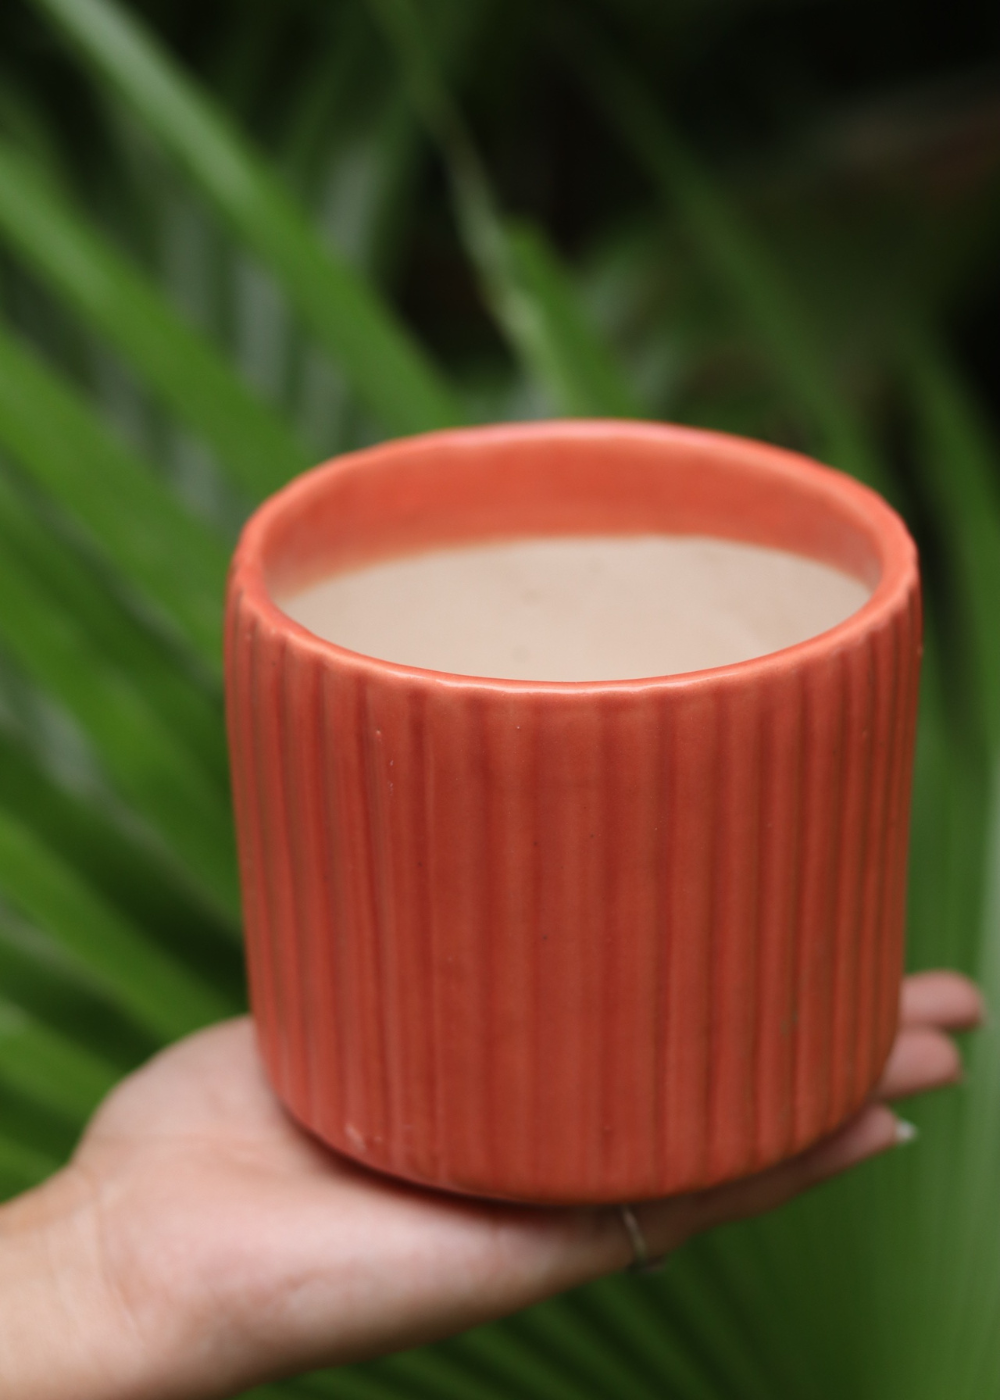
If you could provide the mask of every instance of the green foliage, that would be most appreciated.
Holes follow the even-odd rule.
[[[976,973],[1000,1005],[1000,484],[993,424],[955,327],[990,281],[998,201],[988,160],[941,183],[940,133],[979,129],[976,90],[953,86],[950,109],[909,98],[846,110],[796,74],[783,98],[790,116],[736,122],[722,90],[739,76],[762,101],[774,31],[769,6],[402,0],[158,8],[158,29],[120,0],[15,0],[0,21],[0,328],[0,1192],[19,1191],[57,1166],[105,1088],[158,1045],[241,1005],[236,880],[223,738],[219,655],[223,577],[236,526],[252,504],[324,452],[448,423],[551,413],[663,416],[756,434],[805,448],[879,486],[905,511],[924,549],[928,631],[914,818],[909,955],[915,967],[948,962]],[[260,1397],[682,1397],[686,1400],[976,1400],[1000,1393],[1000,1028],[976,1038],[965,1087],[916,1107],[921,1143],[767,1218],[692,1243],[656,1278],[614,1278],[432,1348],[254,1391]],[[569,177],[549,158],[558,122],[537,92],[554,83],[579,130]],[[822,5],[781,11],[809,55],[829,44]],[[876,59],[868,91],[882,96]]]
[[[171,410],[212,448],[238,484],[252,496],[262,496],[282,483],[295,468],[310,465],[309,454],[281,418],[248,389],[223,358],[174,311],[154,283],[144,277],[71,207],[9,148],[0,148],[0,215],[7,240],[29,267],[89,324],[134,363]]]

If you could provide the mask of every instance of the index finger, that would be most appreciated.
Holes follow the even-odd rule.
[[[936,970],[913,974],[904,979],[901,992],[900,1009],[900,1024],[906,1027],[927,1026],[956,1031],[972,1029],[982,1023],[985,1008],[982,995],[974,983],[960,974],[947,970]]]

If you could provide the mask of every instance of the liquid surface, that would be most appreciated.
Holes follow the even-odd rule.
[[[311,632],[356,652],[402,664],[465,675],[509,679],[567,681],[630,679],[676,674],[734,663],[781,649],[828,630],[858,610],[871,594],[867,585],[824,564],[794,554],[750,544],[692,536],[646,536],[534,538],[435,550],[333,575],[278,603],[285,612]]]

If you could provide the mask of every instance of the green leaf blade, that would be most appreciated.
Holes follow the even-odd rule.
[[[572,415],[638,417],[642,408],[608,348],[588,320],[554,249],[541,231],[526,221],[504,221],[482,164],[444,80],[437,55],[431,49],[421,13],[410,0],[369,0],[370,7],[395,51],[415,109],[441,153],[449,171],[456,219],[466,250],[478,272],[484,295],[515,354],[542,384],[559,412]]]
[[[716,180],[674,130],[647,87],[603,45],[580,28],[570,40],[582,76],[629,151],[646,174],[670,213],[678,212],[707,268],[719,280],[766,352],[786,393],[801,411],[816,440],[816,451],[825,459],[883,491],[888,480],[865,424],[841,390],[803,305],[766,246]]]
[[[541,338],[547,378],[565,412],[576,416],[633,418],[643,416],[643,406],[611,352],[585,314],[581,302],[555,250],[540,229],[524,221],[507,223],[507,241],[513,270],[523,296],[543,325]]]
[[[119,1076],[116,1069],[84,1046],[60,1035],[36,1021],[11,1002],[0,997],[0,1078],[20,1092],[34,1099],[47,1108],[82,1124],[114,1085]]]
[[[13,903],[67,949],[85,967],[97,983],[143,1026],[166,1041],[178,1037],[230,1014],[234,1009],[167,955],[158,949],[92,892],[75,874],[55,859],[22,825],[0,808],[0,887]]]
[[[281,184],[219,109],[155,46],[136,20],[109,0],[34,0],[178,161],[201,192],[277,278],[303,320],[331,352],[363,398],[392,433],[413,433],[460,422],[463,415],[451,388],[414,339],[359,275],[344,261],[325,249]]]
[[[216,452],[236,484],[256,499],[278,488],[295,472],[311,464],[311,456],[281,418],[244,385],[205,338],[179,318],[159,292],[74,210],[11,145],[0,141],[0,233],[49,288],[111,342],[172,410]]]
[[[21,467],[87,530],[95,544],[216,671],[221,667],[221,613],[228,554],[221,542],[196,520],[161,481],[102,425],[85,400],[7,332],[0,327],[0,440]]]
[[[114,787],[148,820],[193,879],[220,910],[232,912],[238,907],[232,833],[228,799],[150,708],[126,671],[101,664],[72,612],[54,607],[9,547],[0,551],[0,591],[6,603],[0,611],[0,638],[39,685],[60,700],[90,738]]]

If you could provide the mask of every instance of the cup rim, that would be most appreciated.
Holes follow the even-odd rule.
[[[876,491],[842,472],[794,451],[729,433],[658,422],[606,419],[559,419],[449,428],[387,441],[335,456],[300,474],[262,503],[244,524],[231,565],[227,590],[230,600],[239,598],[258,618],[318,659],[383,680],[512,695],[546,694],[558,696],[700,689],[706,686],[750,683],[781,674],[855,644],[905,607],[920,581],[916,547],[901,517]],[[270,537],[276,526],[341,475],[408,450],[414,444],[468,447],[473,452],[479,444],[535,444],[550,441],[654,442],[665,447],[713,448],[733,460],[802,482],[804,473],[811,485],[849,511],[875,547],[880,569],[879,579],[865,603],[840,623],[790,646],[722,666],[649,677],[584,681],[516,679],[442,671],[396,662],[355,651],[321,637],[290,617],[272,597],[264,573]]]

